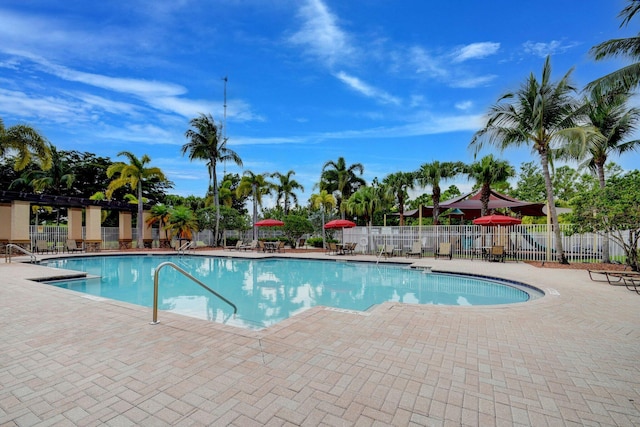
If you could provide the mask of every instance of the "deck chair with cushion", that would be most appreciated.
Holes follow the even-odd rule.
[[[411,250],[406,253],[406,256],[409,257],[416,256],[420,258],[422,257],[422,246],[420,241],[416,241],[414,242],[413,242]]]
[[[451,242],[440,242],[437,249],[435,253],[435,258],[437,259],[441,257],[446,257],[450,259],[451,261],[452,257],[452,247]]]
[[[488,260],[491,261],[497,261],[504,262],[505,258],[505,251],[504,246],[496,245],[497,246],[492,246],[488,255]]]
[[[234,245],[229,245],[224,247],[225,249],[232,250],[239,250],[241,249],[243,245],[242,240],[238,240],[236,244]]]
[[[68,239],[66,244],[66,248],[67,252],[81,252],[84,250],[82,246],[78,244],[76,240],[74,239]]]
[[[282,240],[280,240],[277,245],[276,250],[277,252],[281,252],[284,253],[285,251],[285,242]]]

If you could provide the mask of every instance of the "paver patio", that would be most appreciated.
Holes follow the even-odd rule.
[[[494,307],[455,307],[385,303],[361,315],[316,307],[263,331],[251,331],[162,312],[159,325],[150,326],[151,309],[114,301],[102,300],[25,279],[50,275],[45,267],[16,263],[0,265],[0,425],[37,426],[53,425],[162,426],[233,425],[237,426],[326,425],[380,425],[523,426],[584,425],[623,426],[640,425],[640,296],[623,288],[590,281],[586,271],[536,268],[519,262],[499,264],[465,260],[411,260],[438,270],[494,275],[543,288],[547,295],[532,302]]]

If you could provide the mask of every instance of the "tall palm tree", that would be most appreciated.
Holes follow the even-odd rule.
[[[200,114],[200,116],[190,120],[190,124],[192,128],[186,131],[185,135],[190,141],[182,146],[182,155],[189,153],[189,159],[192,161],[196,159],[205,160],[207,165],[210,179],[209,191],[213,191],[214,206],[216,210],[215,234],[216,238],[215,244],[218,245],[218,236],[220,209],[219,208],[219,192],[216,168],[218,162],[225,162],[230,161],[242,167],[242,161],[238,154],[227,146],[227,139],[222,137],[221,132],[221,125],[217,126],[211,115]]]
[[[488,204],[490,199],[491,189],[493,184],[504,182],[509,178],[515,176],[515,170],[507,161],[495,159],[493,155],[487,155],[480,160],[469,165],[465,168],[465,172],[471,179],[475,180],[476,184],[481,188],[481,215],[484,216],[488,214]]]
[[[325,228],[324,230],[325,218],[325,212],[327,209],[331,209],[335,208],[337,202],[333,194],[327,192],[327,190],[321,190],[320,193],[312,194],[310,199],[312,208],[321,210],[322,220],[322,226],[323,248],[326,239]]]
[[[440,206],[441,191],[440,182],[453,178],[462,172],[464,164],[460,162],[445,162],[433,161],[433,162],[423,164],[415,174],[415,177],[418,184],[423,187],[432,186],[433,214],[433,224],[436,225],[439,223]]]
[[[343,202],[347,200],[357,189],[366,184],[365,180],[356,174],[362,175],[364,171],[364,166],[358,162],[347,167],[344,157],[339,157],[337,161],[327,161],[323,166],[320,181],[320,190],[326,190],[331,193],[336,197],[337,205],[340,209],[342,213],[342,217],[344,220],[344,210],[342,206]]]
[[[251,195],[253,202],[253,239],[257,240],[257,229],[255,225],[257,221],[257,216],[258,206],[262,206],[262,197],[272,192],[275,186],[265,178],[269,176],[269,174],[255,174],[251,171],[245,171],[236,191],[238,197],[245,197]]]
[[[110,199],[114,191],[120,188],[128,185],[132,190],[136,192],[137,204],[137,248],[143,248],[143,183],[152,179],[157,179],[161,181],[166,181],[167,179],[163,172],[157,167],[146,167],[151,160],[149,156],[145,154],[140,158],[127,151],[123,151],[117,154],[125,157],[129,160],[128,164],[121,162],[112,164],[107,170],[107,177],[110,178],[117,176],[108,186],[106,193],[107,197]]]
[[[76,177],[66,160],[54,146],[50,146],[50,151],[52,163],[51,168],[43,171],[34,171],[33,178],[30,184],[36,191],[46,191],[51,194],[57,195],[61,195],[65,189],[71,189]]]
[[[626,57],[635,62],[620,69],[606,75],[590,83],[587,87],[590,90],[597,86],[601,86],[607,89],[611,89],[627,91],[637,86],[640,82],[640,35],[632,37],[608,40],[593,47],[589,52],[597,61],[614,57]],[[630,21],[640,9],[640,3],[636,0],[627,0],[627,6],[622,10],[618,16],[623,19],[620,28],[628,25]]]
[[[404,226],[404,204],[408,197],[407,191],[414,188],[415,174],[411,172],[397,172],[389,175],[383,179],[383,183],[389,194],[397,203],[399,215],[399,225]]]
[[[33,159],[37,161],[43,170],[47,170],[52,166],[51,153],[51,147],[47,140],[36,130],[30,126],[26,125],[16,125],[6,128],[1,117],[0,120],[0,158],[5,156],[10,152],[16,150],[18,154],[13,168],[17,171],[23,170]]]
[[[275,185],[276,196],[277,198],[277,203],[283,202],[284,215],[288,215],[289,209],[289,200],[296,204],[298,203],[297,195],[295,194],[295,190],[304,191],[304,187],[294,179],[291,177],[296,174],[292,169],[283,175],[278,172],[271,175],[279,181]]]
[[[585,129],[577,125],[580,118],[575,112],[577,102],[572,96],[576,89],[570,82],[571,70],[564,75],[562,79],[555,83],[551,81],[551,57],[547,57],[544,64],[540,82],[532,72],[517,92],[502,95],[496,104],[489,109],[489,118],[485,127],[474,134],[470,146],[476,147],[476,153],[482,148],[484,141],[503,150],[509,147],[531,144],[532,151],[536,152],[540,159],[551,220],[555,237],[555,249],[561,264],[569,264],[563,249],[560,230],[554,200],[554,194],[550,172],[549,163],[553,158],[553,151],[558,144],[577,139],[585,142],[587,133]]]
[[[620,154],[637,149],[640,145],[640,139],[627,139],[635,135],[640,118],[640,109],[635,107],[629,107],[628,102],[631,96],[630,92],[614,91],[604,94],[602,86],[595,86],[584,101],[583,109],[594,132],[589,135],[586,144],[575,147],[567,147],[567,155],[583,162],[581,166],[585,166],[589,168],[597,175],[600,189],[604,191],[606,182],[605,175],[605,164],[611,154]],[[605,234],[603,243],[602,262],[610,262],[609,253],[608,236]]]

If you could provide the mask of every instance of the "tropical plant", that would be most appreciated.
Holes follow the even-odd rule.
[[[47,140],[36,130],[32,127],[27,125],[16,125],[6,128],[1,117],[0,120],[0,158],[4,157],[13,151],[18,152],[15,158],[14,169],[17,171],[23,170],[33,160],[39,163],[41,169],[46,170],[52,166],[51,151],[51,147]]]
[[[602,77],[588,84],[587,87],[590,90],[596,87],[608,89],[627,91],[636,87],[640,82],[640,34],[632,37],[608,40],[593,47],[589,52],[597,61],[609,58],[622,57],[628,58],[634,62]],[[640,9],[640,3],[636,0],[627,0],[627,6],[622,10],[618,16],[622,19],[621,28],[628,25],[630,21]]]
[[[509,147],[531,144],[532,151],[537,153],[540,159],[551,220],[555,237],[555,250],[560,263],[569,264],[563,249],[549,166],[554,150],[559,144],[578,139],[585,142],[587,133],[586,129],[578,125],[580,117],[576,113],[576,100],[571,96],[575,89],[570,80],[571,70],[564,75],[562,79],[555,83],[551,81],[551,62],[548,56],[544,64],[540,82],[532,72],[518,91],[501,96],[496,104],[490,108],[486,126],[475,133],[470,144],[478,152],[486,142],[503,150]]]
[[[38,192],[42,192],[46,191],[49,194],[62,195],[65,189],[67,190],[71,189],[75,180],[75,175],[62,154],[54,146],[50,146],[50,150],[52,165],[49,169],[45,170],[34,171],[30,185]]]
[[[293,248],[295,245],[303,235],[313,232],[313,226],[309,219],[305,217],[298,215],[289,214],[283,218],[284,222],[283,231],[284,234],[290,242]]]
[[[399,216],[399,225],[404,226],[404,206],[408,197],[408,190],[414,188],[415,177],[414,173],[408,172],[397,172],[386,176],[383,180],[383,184],[387,190],[391,198],[395,199],[397,205]]]
[[[304,191],[304,187],[291,177],[296,174],[292,169],[283,175],[276,171],[272,176],[278,180],[275,184],[276,200],[279,205],[282,201],[285,216],[289,214],[290,204],[290,200],[297,205],[298,201],[296,193],[295,195],[295,190]]]
[[[509,178],[515,176],[515,170],[507,161],[495,159],[493,155],[487,155],[480,160],[469,165],[465,169],[467,176],[476,182],[476,186],[480,188],[480,199],[482,204],[481,211],[481,215],[484,216],[488,214],[488,206],[490,199],[492,185],[496,183],[505,181]]]
[[[211,115],[200,114],[200,116],[191,120],[190,124],[193,129],[186,130],[185,136],[191,141],[182,146],[182,155],[189,153],[189,159],[192,161],[197,159],[206,161],[210,179],[210,183],[209,187],[213,194],[214,205],[216,209],[216,215],[215,236],[218,236],[220,210],[219,209],[219,192],[216,167],[219,162],[232,162],[239,166],[242,166],[242,161],[238,154],[227,146],[227,140],[221,136],[221,129],[222,125],[217,126]],[[216,247],[219,242],[215,241]]]
[[[258,207],[262,205],[262,197],[269,194],[274,190],[274,185],[266,179],[270,174],[256,174],[251,171],[245,171],[236,191],[238,197],[244,197],[250,195],[253,202],[253,209],[252,220],[254,225],[253,228],[253,239],[257,241],[257,230],[255,224],[257,221],[258,213]]]
[[[321,174],[319,187],[321,191],[325,190],[330,193],[334,194],[339,208],[342,214],[344,220],[344,209],[342,205],[357,189],[366,184],[365,180],[356,174],[362,175],[364,171],[364,166],[358,162],[347,167],[344,157],[339,157],[337,161],[328,161],[323,165]]]
[[[162,181],[166,180],[164,173],[157,167],[146,167],[151,160],[146,154],[139,158],[127,151],[123,151],[117,154],[125,157],[129,160],[128,164],[121,162],[115,163],[107,169],[107,176],[111,178],[117,175],[111,182],[107,188],[106,195],[110,200],[115,190],[128,185],[136,194],[138,208],[137,211],[137,248],[143,248],[143,185],[146,181],[154,179]]]
[[[146,223],[149,227],[157,224],[160,231],[164,230],[165,240],[170,240],[170,236],[168,234],[168,230],[165,228],[168,222],[171,212],[171,211],[167,205],[159,203],[151,207]]]
[[[196,217],[192,210],[186,206],[182,205],[173,207],[170,211],[165,228],[170,231],[179,239],[193,240],[193,231],[198,231],[198,222]]]
[[[433,162],[423,164],[415,174],[416,183],[423,187],[432,186],[433,216],[433,224],[437,225],[440,212],[440,207],[441,191],[440,182],[454,177],[461,173],[464,168],[464,164],[460,162],[445,162],[433,161]]]
[[[310,198],[310,201],[313,209],[320,209],[322,217],[322,236],[323,242],[326,241],[326,235],[324,227],[325,221],[325,211],[335,208],[337,202],[333,194],[327,192],[327,190],[321,190],[320,193],[312,194]]]

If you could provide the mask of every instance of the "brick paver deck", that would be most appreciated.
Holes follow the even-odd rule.
[[[590,281],[586,271],[539,269],[520,263],[495,264],[475,260],[411,260],[441,270],[497,275],[543,288],[548,295],[532,302],[496,307],[454,307],[384,303],[363,315],[315,308],[263,331],[250,331],[162,312],[159,325],[149,326],[150,309],[118,302],[100,300],[25,279],[50,275],[44,267],[15,263],[0,265],[0,425],[37,426],[54,425],[163,426],[233,425],[237,426],[338,425],[369,426],[376,425],[527,426],[584,425],[623,426],[640,425],[640,296],[623,288]]]

